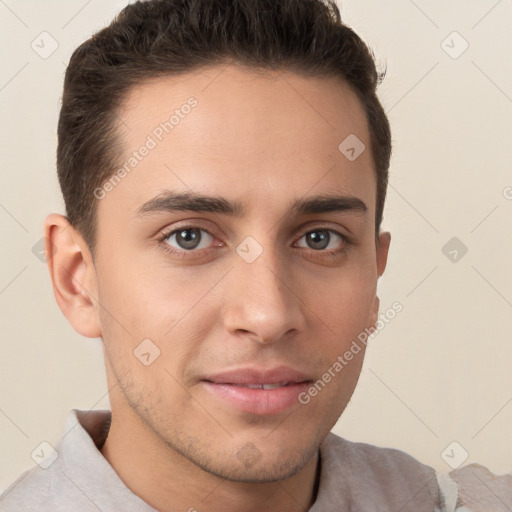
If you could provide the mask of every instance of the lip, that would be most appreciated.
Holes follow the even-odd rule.
[[[240,368],[207,376],[202,380],[202,384],[206,390],[223,403],[242,412],[261,415],[279,414],[294,405],[299,403],[298,395],[309,387],[313,381],[312,377],[302,372],[286,366],[280,366],[268,369],[246,368]],[[287,383],[289,384],[273,389],[254,389],[245,386],[249,385],[274,384]]]
[[[313,377],[305,373],[286,366],[279,366],[266,369],[250,367],[242,368],[238,368],[206,376],[201,380],[209,381],[219,384],[233,384],[237,385],[258,384],[274,384],[282,382],[290,382],[294,383],[309,382],[313,381]]]

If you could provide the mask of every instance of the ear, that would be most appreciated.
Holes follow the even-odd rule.
[[[377,245],[376,249],[377,263],[377,267],[379,278],[384,272],[386,267],[389,250],[391,239],[391,234],[388,232],[381,232],[379,236]]]
[[[99,317],[97,305],[97,283],[96,272],[90,251],[82,236],[69,222],[66,217],[59,214],[51,214],[45,219],[44,231],[46,243],[46,259],[50,274],[55,298],[59,307],[74,329],[81,335],[92,338],[97,338],[101,336]]]
[[[380,232],[378,240],[376,246],[376,261],[378,276],[379,278],[384,272],[386,267],[388,255],[391,239],[391,234],[388,232]],[[372,326],[375,326],[378,320],[380,301],[379,297],[375,295],[374,304],[374,308],[372,314]]]

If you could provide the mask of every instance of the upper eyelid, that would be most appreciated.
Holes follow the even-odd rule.
[[[165,228],[160,231],[160,235],[168,237],[173,234],[181,230],[194,229],[199,229],[208,232],[211,236],[215,236],[210,230],[199,225],[195,224],[185,224],[182,226]],[[349,236],[341,233],[336,229],[332,227],[323,225],[319,225],[315,226],[312,226],[308,228],[302,228],[295,230],[297,234],[303,232],[302,236],[312,231],[319,230],[325,230],[334,232],[342,236]]]
[[[344,229],[350,233],[350,229],[341,226],[335,227],[328,225],[329,221],[319,221],[311,220],[300,227],[293,230],[294,236],[295,236],[302,232],[304,234],[317,229],[323,229],[336,232],[342,236],[350,237],[350,235],[339,231]],[[195,220],[185,221],[183,225],[176,227],[169,226],[160,230],[159,234],[167,233],[167,237],[181,229],[200,229],[206,231],[213,236],[212,230],[206,228],[201,225],[203,221],[210,223],[207,219],[193,219]]]

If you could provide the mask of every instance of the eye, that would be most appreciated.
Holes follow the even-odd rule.
[[[299,239],[298,246],[312,249],[316,251],[321,251],[327,249],[333,250],[335,251],[341,247],[346,240],[346,237],[330,229],[316,229],[306,233],[304,236]],[[300,243],[303,239],[306,245]]]
[[[207,248],[213,242],[213,236],[205,230],[203,229],[192,227],[182,227],[167,234],[163,237],[162,241],[166,244],[181,251],[190,251]]]

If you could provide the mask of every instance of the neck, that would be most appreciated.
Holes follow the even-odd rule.
[[[304,512],[310,509],[316,498],[319,472],[319,454],[312,457],[301,470],[291,477],[280,481],[259,483],[230,481],[205,471],[178,453],[166,444],[132,411],[113,414],[110,430],[101,452],[128,488],[155,509],[161,512],[176,512],[180,511],[199,512],[214,510],[218,512],[233,512],[243,510],[247,512],[263,512],[279,510],[281,512]]]

